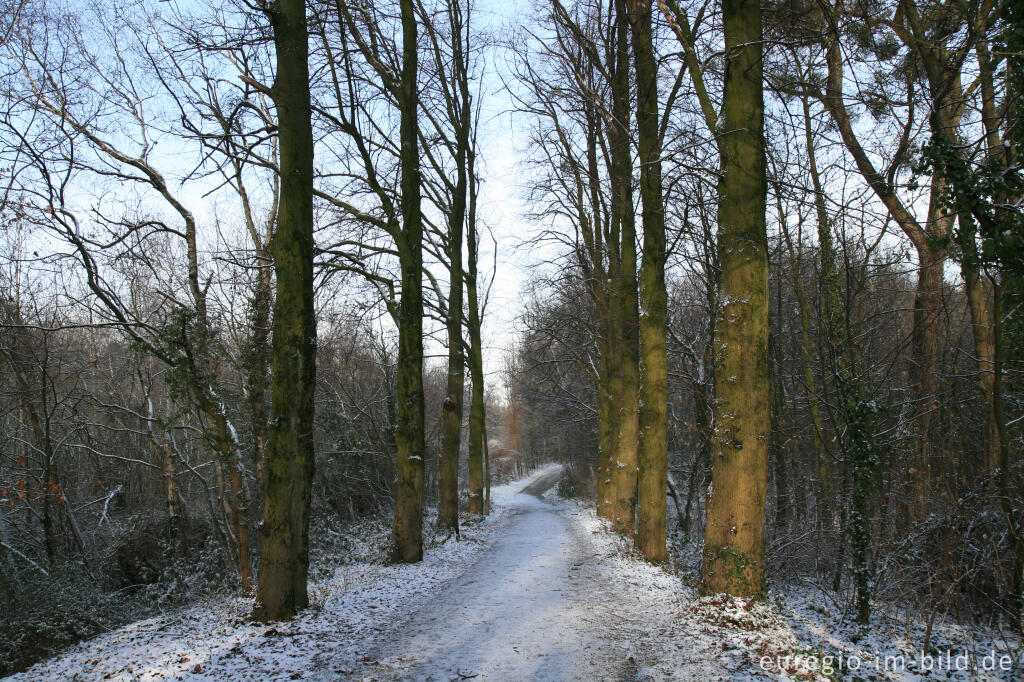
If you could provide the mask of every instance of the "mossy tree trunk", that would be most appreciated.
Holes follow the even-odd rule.
[[[628,0],[637,94],[638,159],[640,166],[640,192],[642,203],[643,249],[639,280],[640,313],[639,317],[640,353],[638,472],[636,541],[638,548],[647,560],[658,563],[667,561],[666,530],[666,499],[668,464],[667,356],[666,348],[667,298],[665,279],[666,241],[661,169],[661,142],[659,132],[657,65],[653,46],[651,4],[644,0]]]
[[[617,224],[610,247],[618,246],[618,254],[611,254],[615,262],[611,314],[614,318],[612,329],[620,346],[616,359],[618,372],[615,401],[617,427],[612,453],[614,488],[614,503],[610,517],[614,528],[623,535],[632,536],[635,531],[638,477],[639,324],[635,214],[633,202],[630,127],[630,82],[629,19],[625,0],[615,0],[615,20],[614,24],[615,58],[614,69],[611,75],[612,111],[608,140],[611,148],[612,218]]]
[[[469,159],[469,173],[470,189],[468,219],[466,224],[467,258],[466,269],[467,331],[469,338],[469,355],[468,360],[471,382],[471,400],[469,420],[468,461],[468,495],[467,508],[470,513],[481,515],[485,513],[485,478],[484,455],[486,432],[485,425],[486,413],[483,372],[481,326],[481,312],[478,289],[479,238],[476,221],[476,184],[474,176],[475,155],[470,150]]]
[[[464,272],[462,256],[464,226],[466,218],[469,188],[468,171],[468,159],[471,136],[472,114],[469,87],[469,71],[463,41],[464,32],[463,13],[458,4],[453,2],[449,8],[451,37],[453,89],[447,91],[449,114],[455,127],[455,155],[456,175],[448,221],[449,288],[447,318],[448,352],[448,368],[446,396],[442,411],[442,450],[440,468],[438,526],[458,534],[458,463],[461,440],[465,375],[465,357],[463,339]]]
[[[278,0],[266,11],[273,30],[278,66],[272,90],[278,114],[280,154],[280,201],[276,231],[271,243],[276,278],[272,346],[271,418],[268,427],[263,477],[262,561],[254,617],[265,622],[288,619],[308,604],[307,586],[309,509],[314,463],[313,435],[316,346],[316,325],[313,296],[313,144],[308,69],[308,49],[305,4],[302,0]]]
[[[714,442],[712,487],[707,516],[701,590],[705,593],[725,592],[736,595],[756,595],[764,593],[765,505],[767,479],[767,454],[771,424],[768,307],[769,303],[766,225],[766,172],[762,78],[762,25],[760,5],[756,0],[725,0],[722,7],[725,42],[725,72],[719,140],[721,171],[718,189],[718,246],[721,269],[720,307],[716,327]]]
[[[418,139],[417,48],[417,24],[413,0],[402,0],[400,4],[402,33],[402,66],[399,89],[402,230],[397,241],[402,281],[402,288],[398,322],[399,332],[397,390],[396,468],[395,503],[391,556],[394,562],[416,562],[422,558],[422,521],[425,444],[424,421],[422,315],[422,225]]]
[[[613,399],[615,387],[612,380],[611,369],[612,340],[605,334],[598,339],[598,373],[597,420],[598,452],[596,490],[596,510],[598,515],[607,519],[612,519],[613,500],[614,494],[612,461],[617,423],[615,423],[616,410]],[[599,318],[604,314],[599,305]]]

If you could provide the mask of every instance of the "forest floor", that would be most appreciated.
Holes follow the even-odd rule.
[[[256,624],[246,618],[252,601],[241,598],[215,600],[100,635],[9,680],[317,680],[362,679],[628,680],[875,679],[912,680],[927,677],[906,671],[879,671],[877,656],[903,650],[887,637],[852,638],[828,623],[818,595],[811,593],[766,602],[697,597],[677,574],[646,564],[586,506],[554,496],[559,467],[547,467],[522,480],[492,490],[493,514],[482,522],[464,527],[461,539],[435,542],[419,565],[352,564],[338,567],[333,576],[312,586],[312,607],[290,622],[273,625]],[[1016,652],[1012,671],[988,675],[965,672],[944,679],[1020,679],[1019,645],[959,632],[974,643]],[[842,656],[859,655],[863,672],[847,669],[822,676],[823,654]]]

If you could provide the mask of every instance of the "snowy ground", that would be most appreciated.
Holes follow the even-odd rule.
[[[459,543],[453,539],[428,550],[421,564],[392,566],[361,564],[339,567],[333,577],[312,587],[313,607],[291,622],[270,626],[248,622],[249,599],[212,601],[174,614],[140,622],[93,639],[8,680],[279,680],[394,679],[609,680],[663,679],[696,680],[819,679],[824,657],[833,656],[834,677],[873,679],[919,679],[913,673],[877,671],[871,651],[894,652],[903,645],[886,631],[852,645],[853,633],[831,624],[829,611],[811,591],[765,603],[696,597],[676,575],[644,563],[631,554],[627,543],[608,531],[589,508],[555,498],[550,489],[558,479],[558,467],[549,467],[492,492],[494,513],[483,523],[466,528]],[[989,647],[1012,653],[1016,644],[961,632],[980,652]],[[1017,649],[1012,670],[984,675],[968,672],[955,679],[1021,679]],[[839,672],[838,656],[860,656],[862,669]]]

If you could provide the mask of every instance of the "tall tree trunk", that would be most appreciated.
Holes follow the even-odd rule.
[[[459,533],[458,512],[458,472],[463,406],[462,398],[464,381],[461,352],[458,352],[458,358],[454,358],[450,348],[447,393],[442,408],[442,447],[439,476],[439,493],[438,528],[456,533]],[[461,345],[461,339],[455,340],[449,342]]]
[[[613,108],[608,138],[611,150],[612,211],[618,223],[618,254],[614,254],[613,301],[611,311],[615,318],[614,328],[619,346],[617,390],[615,408],[618,412],[612,461],[614,476],[614,504],[611,516],[613,527],[622,534],[632,536],[635,531],[638,477],[639,397],[639,322],[635,215],[633,202],[630,127],[630,89],[629,18],[625,0],[615,0],[615,67],[612,77]],[[608,246],[614,247],[614,239]]]
[[[484,501],[484,515],[489,515],[491,511],[491,462],[489,444],[485,434],[484,463],[484,478],[485,482]]]
[[[468,463],[468,497],[467,508],[470,513],[479,515],[485,513],[484,501],[485,489],[484,478],[485,416],[484,382],[483,375],[480,302],[478,296],[478,273],[479,251],[476,217],[476,201],[477,191],[474,173],[475,155],[471,149],[468,160],[470,189],[468,218],[466,227],[467,249],[466,280],[467,314],[467,329],[470,342],[468,362],[471,376],[471,400],[469,422]]]
[[[653,48],[651,4],[644,0],[628,0],[637,89],[638,158],[641,170],[640,191],[642,202],[643,249],[639,280],[640,317],[639,324],[641,350],[640,361],[637,523],[636,543],[643,556],[651,562],[660,563],[667,560],[666,531],[666,499],[668,460],[666,323],[667,319],[667,295],[665,283],[666,241],[661,169],[657,78],[657,65]]]
[[[788,395],[781,372],[772,372],[771,377],[771,392],[770,433],[768,453],[772,466],[775,489],[774,531],[778,535],[788,534],[788,526],[795,513],[794,488],[789,472],[790,459],[795,449],[784,446],[785,434],[796,420],[793,414],[795,410],[795,401]],[[769,347],[775,368],[782,366],[782,356],[778,338],[769,331]],[[782,291],[778,297],[777,319],[781,319]]]
[[[977,248],[974,229],[965,229],[974,225],[973,221],[961,221],[962,244],[965,250],[962,265],[962,271],[971,316],[980,390],[982,399],[983,433],[982,473],[988,474],[1000,466],[1000,439],[995,407],[995,355],[993,289],[990,282],[979,273]],[[986,133],[986,151],[988,158],[1005,168],[1006,154],[999,125],[1002,119],[998,108],[995,90],[994,69],[987,43],[980,41],[976,50],[978,56],[980,89],[982,94],[982,120]]]
[[[276,53],[276,75],[272,90],[277,110],[280,146],[280,200],[276,231],[271,244],[276,277],[272,345],[271,417],[268,428],[263,478],[262,561],[254,617],[265,622],[287,619],[308,605],[307,583],[309,511],[314,462],[313,430],[315,402],[316,325],[313,294],[313,144],[308,69],[308,48],[305,6],[304,0],[278,0],[266,11],[273,30]]]
[[[806,96],[802,101],[809,170],[814,196],[819,252],[819,276],[823,302],[822,307],[829,347],[836,348],[834,336],[838,315],[841,311],[841,294],[835,260],[835,251],[822,183],[818,169],[811,123],[810,106]],[[831,454],[825,445],[822,421],[820,417],[819,406],[820,398],[815,390],[813,369],[808,364],[805,376],[809,390],[813,425],[815,430],[816,466],[818,477],[818,519],[824,528],[834,527],[833,480],[833,470]],[[805,363],[814,358],[809,352],[809,326],[804,321],[805,314],[802,310],[801,329],[805,347]],[[827,382],[823,380],[821,391],[827,390]]]
[[[392,560],[400,562],[416,562],[422,558],[422,519],[425,443],[424,422],[422,316],[422,225],[418,142],[417,27],[413,0],[402,0],[400,4],[403,52],[399,100],[400,116],[401,208],[403,224],[398,247],[402,276],[402,288],[399,315],[399,335],[397,393],[398,423],[395,437],[397,454],[394,522],[392,532]]]
[[[915,244],[919,266],[913,314],[911,383],[918,403],[914,415],[914,445],[911,480],[914,487],[911,511],[914,518],[922,518],[934,485],[932,467],[935,457],[934,447],[937,440],[935,414],[938,408],[938,370],[941,351],[940,343],[942,336],[943,274],[947,258],[946,248],[927,242]],[[936,232],[949,233],[942,225],[951,221],[952,217],[943,215],[936,203],[944,185],[940,177],[932,180],[932,205],[929,210],[929,224],[936,226]]]
[[[616,456],[620,427],[621,366],[623,349],[621,334],[621,314],[617,307],[616,286],[618,275],[618,215],[613,211],[606,221],[601,211],[603,186],[598,161],[599,153],[600,116],[599,103],[588,97],[584,102],[586,129],[586,177],[576,176],[580,187],[578,205],[578,221],[583,243],[579,259],[583,277],[596,310],[597,327],[598,375],[597,379],[598,449],[597,514],[614,522],[617,512],[617,486]],[[584,184],[589,198],[589,214],[582,200]],[[593,76],[593,64],[588,62],[588,79]],[[613,191],[611,202],[614,206],[618,199]]]
[[[982,276],[976,263],[976,253],[965,253],[962,265],[962,273],[965,283],[965,290],[970,313],[982,407],[983,427],[982,458],[980,469],[982,474],[988,474],[1000,467],[1000,449],[999,430],[995,412],[995,375],[994,366],[995,352],[994,329],[994,314],[992,308],[992,288],[990,283]],[[974,247],[974,230],[966,230],[966,221],[961,221],[961,229],[967,232],[964,238],[965,246]]]
[[[57,542],[55,516],[53,509],[54,491],[55,485],[52,450],[49,446],[49,439],[47,436],[44,448],[43,494],[43,511],[42,520],[47,561],[51,566],[56,562],[57,548]]]
[[[241,460],[241,453],[237,447],[237,443],[232,443],[236,445],[232,452],[233,456],[228,463],[228,477],[232,493],[231,516],[231,522],[234,528],[237,549],[236,560],[239,571],[241,589],[247,593],[251,592],[254,580],[252,560],[252,552],[249,523],[249,496],[248,487],[245,481],[245,470]]]
[[[462,254],[469,188],[468,168],[473,118],[472,101],[469,88],[469,62],[467,29],[468,13],[464,13],[459,2],[453,2],[447,7],[452,55],[451,62],[452,94],[449,98],[449,117],[455,129],[455,151],[456,181],[453,189],[448,231],[449,285],[447,330],[449,347],[448,360],[447,394],[442,413],[442,450],[440,472],[439,526],[458,533],[458,463],[461,440],[466,365],[463,338],[464,272]]]
[[[462,259],[463,226],[465,219],[467,184],[465,164],[465,149],[460,138],[456,161],[458,174],[453,205],[449,219],[449,263],[450,283],[447,312],[448,354],[447,392],[442,411],[442,450],[440,466],[440,487],[438,525],[444,529],[458,533],[458,463],[462,427],[465,359],[463,351],[462,320],[464,281]]]
[[[480,342],[479,321],[473,311],[475,300],[475,284],[470,284],[467,280],[467,293],[469,300],[469,321],[470,351],[469,361],[471,384],[471,400],[469,420],[468,465],[468,494],[467,509],[470,513],[480,515],[484,513],[484,465],[485,411],[482,360],[482,350]]]
[[[718,188],[718,247],[721,269],[720,305],[716,328],[714,456],[711,497],[707,516],[701,590],[705,593],[727,592],[736,595],[755,595],[764,593],[765,509],[768,445],[770,434],[770,380],[768,307],[769,303],[766,225],[766,167],[764,137],[762,79],[762,25],[760,5],[756,0],[727,0],[722,4],[726,60],[719,143],[722,171]]]

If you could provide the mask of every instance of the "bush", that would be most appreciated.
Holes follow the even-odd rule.
[[[571,499],[577,497],[577,486],[571,475],[567,474],[561,477],[557,486],[557,494],[564,499]]]
[[[68,560],[49,569],[49,577],[23,563],[4,562],[0,555],[0,677],[23,670],[71,645],[106,631],[209,594],[229,592],[237,586],[237,577],[232,569],[227,569],[223,552],[203,526],[196,526],[188,536],[182,558],[173,558],[166,538],[166,529],[155,523],[142,523],[120,533],[108,551],[108,557],[93,567],[94,578],[80,561]]]
[[[95,582],[81,564],[69,563],[51,569],[49,577],[30,568],[6,570],[0,593],[0,675],[7,675],[24,669],[65,647],[132,619],[133,611],[125,605],[123,598],[116,593],[108,592]]]

